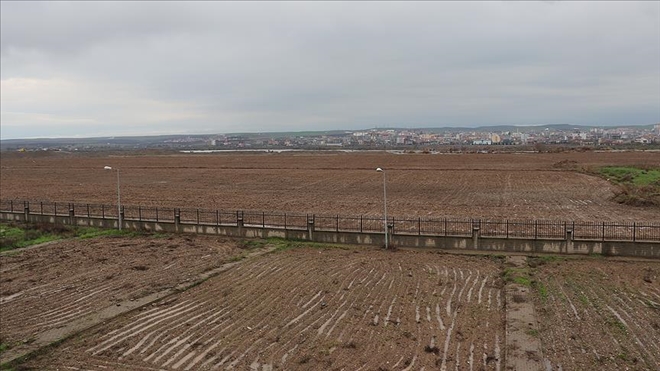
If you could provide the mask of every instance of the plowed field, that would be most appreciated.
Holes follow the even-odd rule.
[[[417,216],[516,219],[552,219],[583,221],[660,221],[660,209],[656,207],[631,207],[610,200],[617,188],[604,179],[556,166],[561,163],[587,168],[608,165],[629,165],[660,166],[660,154],[651,152],[531,154],[422,154],[313,152],[307,153],[229,153],[204,155],[184,154],[156,156],[152,155],[106,155],[58,154],[4,153],[1,160],[0,196],[5,199],[49,200],[67,202],[116,204],[116,172],[102,170],[107,165],[120,169],[122,202],[129,205],[236,210],[257,210],[320,214],[381,215],[383,175],[373,170],[378,166],[387,170],[388,213],[397,216]]]
[[[417,251],[388,252],[376,250],[297,249],[274,253],[248,260],[192,289],[120,318],[65,343],[50,354],[30,362],[29,366],[40,369],[135,370],[283,369],[318,370],[433,369],[496,370],[504,368],[504,301],[499,273],[501,262],[487,257],[467,257]]]
[[[563,261],[546,264],[538,268],[535,278],[543,288],[543,295],[537,291],[536,310],[540,324],[539,335],[542,343],[546,367],[553,370],[660,370],[660,264],[656,262],[639,262],[591,260]]]
[[[34,341],[36,336],[44,331],[60,328],[71,322],[127,300],[134,300],[192,279],[198,274],[218,266],[240,252],[235,242],[202,236],[171,236],[166,238],[146,237],[125,238],[111,237],[83,240],[67,240],[29,249],[14,251],[0,255],[0,342],[11,346]]]

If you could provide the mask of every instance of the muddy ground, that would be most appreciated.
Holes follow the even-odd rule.
[[[658,221],[659,207],[637,207],[622,205],[611,200],[618,188],[606,180],[577,170],[607,165],[660,166],[660,155],[651,152],[482,154],[418,154],[319,152],[295,153],[246,153],[150,155],[115,154],[87,157],[83,154],[69,153],[34,154],[30,153],[4,153],[1,159],[0,197],[4,199],[23,199],[116,205],[116,172],[102,170],[105,165],[120,169],[122,201],[125,205],[236,210],[258,210],[333,215],[381,215],[383,175],[375,171],[376,166],[387,170],[388,214],[402,217],[414,216],[511,219],[549,219],[583,221]]]
[[[136,237],[110,237],[66,240],[26,249],[10,251],[0,255],[0,342],[10,347],[34,341],[36,336],[44,331],[63,327],[68,323],[97,312],[104,308],[140,298],[196,278],[198,274],[212,269],[242,253],[240,246],[236,241],[216,237],[189,235],[183,236],[163,235]]]
[[[542,343],[545,365],[555,370],[660,370],[660,261],[616,261],[600,258],[589,258],[565,260],[561,259],[551,260],[536,259],[538,266],[534,269],[535,305],[540,326],[538,335]]]
[[[18,369],[45,370],[130,370],[281,369],[302,370],[315,369],[410,370],[415,369],[504,370],[507,364],[506,330],[509,310],[504,288],[510,285],[507,270],[514,269],[529,280],[515,281],[528,289],[538,323],[530,324],[524,335],[538,339],[541,351],[534,354],[546,370],[645,370],[660,369],[660,265],[657,261],[590,257],[527,257],[525,266],[511,269],[503,257],[485,254],[472,256],[456,255],[429,250],[387,250],[351,247],[314,247],[290,248],[240,260],[233,257],[246,254],[236,242],[189,236],[160,239],[142,238],[137,246],[121,239],[63,242],[2,257],[2,337],[20,340],[40,329],[53,329],[75,316],[190,279],[208,266],[234,260],[230,268],[185,291],[179,292],[108,320],[19,365]],[[283,242],[255,240],[247,244],[253,249]]]
[[[502,369],[504,364],[504,306],[499,258],[457,256],[430,252],[412,251],[391,252],[371,249],[312,249],[306,248],[278,252],[252,259],[185,292],[118,319],[65,343],[51,354],[29,362],[28,366],[40,369],[104,369],[127,370],[144,369],[201,370],[225,368],[266,370],[279,369],[373,370],[378,369]]]

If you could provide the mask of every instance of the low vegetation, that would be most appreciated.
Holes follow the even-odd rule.
[[[660,169],[644,166],[635,167],[631,166],[607,166],[599,169],[598,173],[610,181],[618,185],[619,189],[614,196],[614,200],[620,203],[635,206],[649,206],[660,205]]]
[[[122,231],[111,229],[102,229],[87,227],[72,227],[47,223],[39,224],[11,223],[0,223],[0,251],[5,251],[35,245],[67,238],[82,238],[84,239],[105,236],[126,236],[135,235],[137,232],[126,231]]]

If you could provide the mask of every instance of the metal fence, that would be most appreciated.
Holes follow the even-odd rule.
[[[531,239],[566,239],[569,232],[574,240],[631,241],[660,242],[660,222],[603,222],[532,220],[496,220],[445,218],[410,218],[388,217],[388,224],[392,234],[407,235],[470,237],[477,228],[481,237]],[[174,222],[177,216],[181,223],[191,224],[237,226],[242,222],[243,226],[279,229],[306,230],[309,223],[313,223],[315,230],[326,231],[368,233],[384,232],[384,222],[382,217],[308,214],[256,211],[234,211],[182,208],[168,208],[133,206],[122,206],[123,220],[167,222]],[[118,210],[116,205],[86,204],[43,201],[4,200],[0,201],[0,211],[22,213],[27,209],[30,214],[87,217],[107,219],[117,219]]]

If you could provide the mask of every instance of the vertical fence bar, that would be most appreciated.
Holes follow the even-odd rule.
[[[89,204],[86,205],[87,211],[87,216],[89,219],[90,215],[90,209]]]
[[[40,202],[40,214],[43,215],[43,202]]]
[[[262,228],[265,228],[265,212],[262,212]]]
[[[288,214],[284,213],[284,229],[287,230],[287,215]]]
[[[537,237],[538,229],[538,224],[536,219],[534,222],[534,238],[536,241]]]
[[[602,225],[602,241],[606,240],[605,239],[605,223],[603,220]],[[616,230],[616,227],[615,228]]]
[[[339,217],[337,214],[336,219],[336,232],[340,231],[339,230],[338,225],[339,227]]]
[[[105,219],[104,205],[103,204],[101,205],[102,211],[102,219]]]
[[[155,211],[156,222],[160,221],[159,220],[158,207],[157,208],[156,206]]]
[[[447,236],[447,218],[444,218],[444,236]]]
[[[54,215],[57,215],[57,204],[58,203],[54,202]]]
[[[509,224],[508,219],[505,220],[506,228],[506,237],[508,240],[509,236]]]
[[[572,232],[573,230],[572,236],[572,240],[575,240],[575,234],[576,236],[575,229],[575,221],[573,221],[572,224]]]
[[[633,222],[633,242],[637,241],[636,240],[636,222]]]
[[[13,212],[13,200],[10,200],[10,211]]]
[[[418,217],[418,235],[421,235],[421,217]]]
[[[138,206],[138,220],[141,221],[142,219],[141,210],[141,206]]]
[[[363,217],[364,216],[360,215],[360,225],[359,223],[360,229],[360,233],[364,232],[363,231]]]
[[[197,223],[195,224],[199,225],[200,223],[200,214],[199,209],[196,209],[196,215]]]

